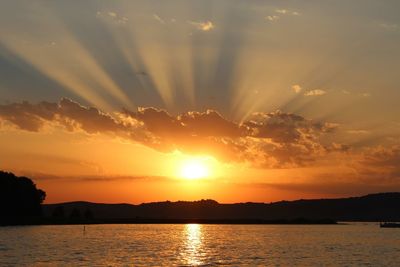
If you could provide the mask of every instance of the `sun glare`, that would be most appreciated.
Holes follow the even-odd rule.
[[[205,162],[204,162],[200,160],[191,160],[184,162],[181,166],[179,172],[179,176],[186,179],[198,179],[207,177],[210,173],[209,174],[209,169]]]

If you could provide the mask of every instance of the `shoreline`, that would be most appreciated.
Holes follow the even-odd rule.
[[[329,219],[320,219],[316,220],[300,218],[289,220],[284,219],[276,220],[252,219],[184,219],[150,218],[119,219],[94,219],[90,220],[80,219],[71,219],[49,218],[25,218],[21,219],[12,218],[0,221],[0,226],[8,226],[51,225],[87,225],[110,224],[207,224],[230,225],[339,225],[337,221]]]

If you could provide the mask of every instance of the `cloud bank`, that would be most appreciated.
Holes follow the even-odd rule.
[[[185,153],[211,155],[222,161],[231,162],[245,162],[260,168],[292,168],[312,166],[319,160],[336,153],[349,153],[349,146],[342,144],[322,142],[322,137],[335,132],[338,125],[333,123],[319,122],[307,119],[299,115],[278,111],[267,113],[260,112],[252,114],[246,121],[239,123],[227,119],[215,110],[207,110],[203,112],[193,111],[174,116],[163,110],[152,107],[140,108],[134,111],[125,109],[112,114],[105,113],[94,107],[87,107],[64,97],[58,103],[42,102],[35,104],[27,102],[0,105],[0,125],[12,125],[22,130],[38,132],[50,125],[63,127],[66,131],[83,131],[89,134],[107,134],[133,141],[163,152],[171,152],[177,150]],[[400,176],[398,165],[400,158],[399,146],[391,148],[378,148],[366,151],[357,161],[358,166],[353,166],[361,176],[365,173],[383,174],[387,177]]]

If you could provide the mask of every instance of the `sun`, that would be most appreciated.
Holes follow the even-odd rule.
[[[182,163],[180,167],[179,174],[180,177],[191,180],[204,178],[209,176],[210,172],[209,168],[205,162],[199,159],[198,160],[194,159],[190,160],[188,160]]]

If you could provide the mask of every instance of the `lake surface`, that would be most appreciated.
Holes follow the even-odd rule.
[[[400,266],[400,229],[382,229],[376,224],[323,225],[215,225],[181,224],[183,225],[87,225],[84,233],[82,225],[64,226],[46,226],[0,227],[0,266],[212,266],[219,265],[248,266],[394,266]]]

